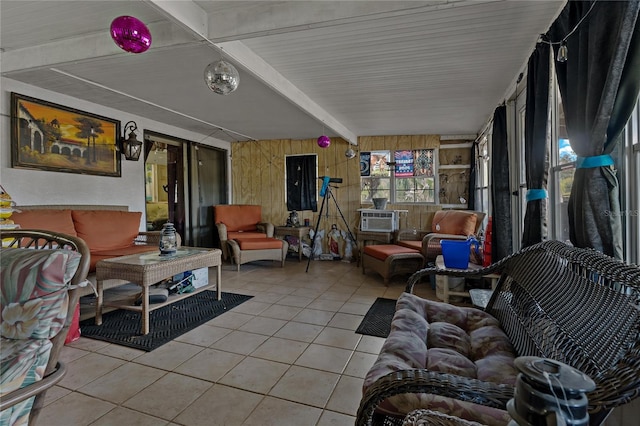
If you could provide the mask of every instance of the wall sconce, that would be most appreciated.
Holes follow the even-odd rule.
[[[137,125],[134,121],[130,121],[125,124],[124,129],[123,136],[120,143],[120,152],[124,155],[126,160],[136,161],[139,159],[142,149],[143,142],[137,140],[135,132],[137,129]],[[127,137],[127,129],[129,129],[129,133]]]

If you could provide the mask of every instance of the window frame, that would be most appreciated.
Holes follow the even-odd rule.
[[[389,176],[374,176],[372,171],[370,171],[370,176],[360,176],[360,186],[361,190],[360,199],[361,204],[372,202],[373,195],[382,196],[379,194],[370,194],[364,199],[362,195],[365,190],[365,186],[364,181],[376,178],[388,180],[388,189],[383,189],[379,191],[389,192],[386,197],[390,203],[397,205],[439,205],[439,165],[438,148],[408,148],[406,149],[374,149],[365,152],[370,154],[377,153],[388,153]],[[433,202],[426,201],[414,202],[403,200],[399,201],[396,196],[397,184],[397,179],[414,179],[421,176],[403,177],[395,176],[395,153],[398,151],[409,151],[413,152],[422,150],[428,150],[433,151],[433,176],[427,177],[433,180]]]

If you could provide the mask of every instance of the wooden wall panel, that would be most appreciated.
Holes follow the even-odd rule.
[[[359,156],[360,151],[406,149],[439,148],[441,138],[437,135],[399,135],[397,136],[367,136],[359,137],[359,147],[351,146],[358,153],[354,159],[347,159],[344,154],[349,145],[346,141],[337,137],[332,138],[330,146],[325,149],[318,147],[316,139],[294,140],[272,140],[245,142],[236,142],[232,144],[232,203],[241,204],[261,204],[263,208],[263,219],[278,225],[284,225],[289,214],[286,208],[285,195],[285,155],[317,154],[318,162],[318,176],[328,176],[343,179],[343,183],[335,185],[338,189],[332,189],[335,198],[352,232],[356,230],[359,224],[359,208],[372,208],[371,204],[360,204],[360,179]],[[401,217],[401,227],[430,228],[433,213],[439,209],[439,205],[410,205],[389,203],[387,209],[409,210],[408,215]],[[332,223],[338,224],[339,228],[344,229],[344,225],[334,202],[329,200],[329,217],[323,216],[320,222],[321,228],[328,232]],[[306,217],[314,228],[318,217],[318,212],[305,211],[299,213],[302,222]],[[320,210],[322,198],[318,198],[318,210]],[[318,192],[322,186],[318,179]]]

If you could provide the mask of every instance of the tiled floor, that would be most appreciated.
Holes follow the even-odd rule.
[[[288,258],[284,269],[275,262],[258,262],[242,265],[240,273],[228,264],[223,266],[223,291],[254,295],[252,299],[152,352],[145,352],[82,337],[64,349],[61,359],[67,364],[68,373],[59,385],[49,390],[38,424],[50,426],[115,425],[296,425],[353,425],[360,398],[363,378],[379,352],[384,339],[359,335],[354,332],[376,297],[396,298],[404,289],[406,277],[398,277],[385,287],[380,276],[370,271],[364,276],[355,263],[332,261],[313,261],[305,273],[307,263]],[[426,284],[415,293],[433,299],[434,291]]]

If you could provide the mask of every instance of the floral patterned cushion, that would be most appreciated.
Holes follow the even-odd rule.
[[[394,371],[418,368],[515,386],[517,371],[514,365],[515,353],[510,342],[495,318],[483,311],[472,308],[458,307],[448,304],[423,299],[404,292],[398,300],[390,332],[373,367],[369,371],[364,382],[364,391],[381,377]],[[388,398],[377,409],[383,413],[403,417],[412,410],[421,408],[436,409],[458,417],[490,425],[506,425],[510,419],[506,411],[432,394],[403,394]]]
[[[67,316],[68,300],[67,285],[78,267],[81,255],[73,251],[63,250],[2,249],[0,256],[0,369],[1,373],[0,388],[1,396],[42,379],[48,362],[52,344],[49,339],[58,334],[63,327]],[[0,412],[0,425],[10,425],[27,424],[34,397]]]

